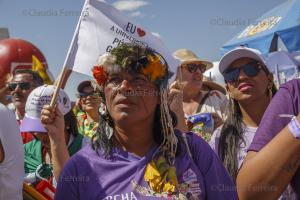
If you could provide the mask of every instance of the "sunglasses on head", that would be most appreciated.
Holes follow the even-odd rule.
[[[187,63],[189,64],[185,64],[182,66],[190,72],[190,73],[194,73],[199,69],[201,73],[204,73],[206,70],[206,65],[202,64],[194,63]]]
[[[243,66],[233,68],[229,67],[229,70],[226,70],[223,74],[224,78],[226,82],[234,82],[238,80],[240,75],[240,70],[243,69],[244,73],[249,77],[253,77],[257,75],[261,69],[265,69],[263,67],[263,65],[256,61],[246,64],[242,65]]]
[[[31,83],[27,82],[21,82],[17,83],[9,83],[8,86],[9,90],[14,91],[17,87],[18,85],[21,90],[29,90],[31,87]]]

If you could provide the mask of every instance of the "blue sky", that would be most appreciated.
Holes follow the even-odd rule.
[[[146,0],[138,1],[136,0],[124,1],[107,0],[108,3],[113,5],[129,16],[147,30],[159,35],[166,46],[172,52],[180,48],[188,48],[195,52],[200,58],[215,61],[220,60],[220,50],[221,46],[248,25],[252,23],[265,12],[282,3],[287,0],[151,0],[153,1]],[[56,78],[63,64],[84,0],[0,0],[0,27],[9,27],[10,37],[25,39],[35,44],[44,53],[51,71]],[[67,84],[66,90],[73,100],[77,84],[82,80],[88,79],[88,77],[74,73]]]

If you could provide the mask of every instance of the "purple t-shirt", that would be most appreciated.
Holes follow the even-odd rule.
[[[270,104],[265,112],[259,127],[253,140],[248,150],[249,151],[259,151],[269,142],[290,122],[290,118],[281,117],[278,115],[284,114],[293,115],[297,116],[300,112],[300,79],[294,79],[282,85],[272,100]],[[300,196],[300,170],[298,169],[291,183],[296,193]]]
[[[99,156],[89,145],[70,158],[62,172],[58,184],[55,199],[59,200],[66,199],[101,199],[105,200],[116,199],[150,199],[178,199],[175,197],[167,197],[160,194],[155,194],[149,187],[144,178],[145,167],[152,157],[157,147],[152,148],[146,156],[140,157],[116,148],[113,149],[112,159],[105,159],[100,152]],[[204,199],[233,200],[237,199],[236,189],[230,177],[216,155],[205,141],[199,137],[191,133],[187,133],[187,137],[190,148],[193,155],[193,160],[186,152],[185,145],[181,143],[182,151],[176,158],[175,165],[179,184],[186,183],[189,185],[184,194],[187,199]]]

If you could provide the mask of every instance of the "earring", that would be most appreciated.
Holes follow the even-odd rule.
[[[113,128],[110,127],[108,123],[106,123],[105,132],[105,133],[107,136],[109,140],[110,140],[113,134]]]
[[[107,111],[106,105],[102,103],[101,102],[99,108],[99,112],[101,115],[105,115],[106,113],[106,109]]]
[[[272,86],[268,88],[268,92],[270,100],[271,101],[273,96],[272,87]]]
[[[107,108],[103,103],[102,105],[102,109],[101,112],[99,107],[99,109],[100,115],[101,113],[105,120],[104,124],[105,122],[105,133],[108,139],[112,139],[111,138],[113,135],[114,130],[113,129],[110,125],[114,123],[112,121],[111,123],[111,118],[108,112]]]

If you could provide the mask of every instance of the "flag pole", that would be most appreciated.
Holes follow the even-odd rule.
[[[65,74],[66,70],[67,71],[66,67],[64,67],[59,76],[58,81],[56,84],[56,87],[50,103],[50,106],[53,107],[55,106],[56,100],[59,93],[60,89],[62,85]]]
[[[74,50],[74,42],[76,37],[77,37],[81,20],[83,19],[81,18],[85,15],[84,11],[85,12],[86,5],[88,4],[89,0],[85,0],[85,2],[83,6],[82,11],[81,13],[75,29],[75,31],[72,38],[71,43],[68,50],[67,55],[64,62],[62,72],[61,70],[60,75],[57,81],[55,90],[51,100],[50,106],[53,107],[54,107],[58,95],[63,83],[67,81],[63,80],[65,79],[66,72],[69,70],[67,64],[68,61],[71,54]]]

